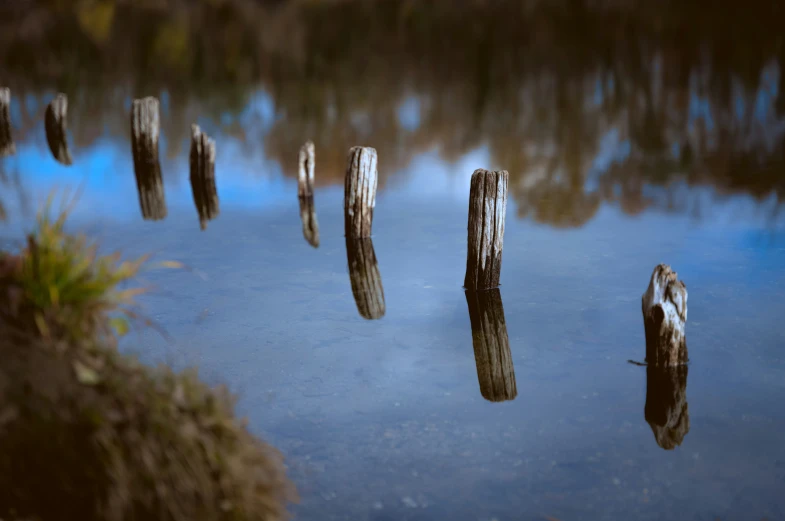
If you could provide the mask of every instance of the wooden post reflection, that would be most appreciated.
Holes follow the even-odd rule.
[[[64,165],[72,165],[72,159],[67,142],[67,116],[68,100],[65,94],[60,93],[48,104],[45,114],[45,130],[47,142],[51,152],[56,160]]]
[[[10,110],[10,104],[11,94],[9,88],[0,87],[0,157],[15,154],[15,146],[13,142],[11,131]]]
[[[198,213],[201,230],[206,229],[207,221],[214,219],[219,213],[219,203],[215,180],[215,168],[216,150],[215,141],[202,132],[199,126],[194,124],[191,128],[192,132],[191,148],[189,157],[190,167],[190,179],[194,201]]]
[[[315,248],[319,247],[319,227],[315,211],[313,187],[314,183],[315,159],[315,148],[313,142],[308,141],[301,148],[299,154],[298,187],[298,195],[303,234],[304,237],[309,244]]]
[[[471,324],[476,366],[481,395],[487,400],[497,402],[516,399],[517,391],[513,362],[510,348],[501,295],[499,288],[485,291],[465,291]]]
[[[647,392],[644,412],[645,418],[652,430],[657,444],[665,450],[671,450],[681,444],[690,427],[688,405],[686,397],[686,392],[688,368],[685,364],[680,366],[661,368],[651,366],[647,367]]]
[[[159,104],[157,99],[153,97],[133,100],[131,119],[131,134],[134,169],[142,214],[145,220],[160,220],[166,217],[167,211],[158,152],[159,124]]]
[[[317,248],[320,243],[318,222],[315,210],[313,195],[306,197],[299,197],[299,204],[303,235],[306,240],[312,247]]]
[[[382,282],[371,238],[357,239],[346,236],[346,244],[349,273],[353,295],[360,315],[369,320],[378,319],[384,316],[386,309]]]

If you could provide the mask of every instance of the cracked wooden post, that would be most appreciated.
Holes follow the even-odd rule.
[[[501,296],[499,289],[493,289],[488,291],[465,291],[469,311],[478,380],[482,396],[487,400],[494,402],[513,400],[518,395],[513,362],[509,342]]]
[[[647,392],[644,413],[645,419],[650,426],[658,445],[665,450],[671,450],[682,443],[690,428],[689,412],[686,393],[688,366],[683,365],[670,367],[647,367]]]
[[[160,220],[166,218],[167,212],[164,190],[158,152],[159,128],[159,101],[153,97],[147,97],[142,99],[135,99],[132,104],[131,121],[131,140],[134,169],[142,214],[145,220]]]
[[[372,223],[376,197],[377,183],[377,153],[374,148],[356,146],[351,148],[349,152],[347,169],[345,181],[345,197],[344,201],[345,219],[345,236],[355,238],[366,238],[371,236]]]
[[[47,142],[51,152],[55,159],[62,164],[67,165],[72,165],[72,158],[68,147],[67,138],[67,116],[68,100],[66,95],[62,93],[58,93],[54,99],[48,104],[45,114],[45,130]]]
[[[219,202],[215,180],[215,166],[216,150],[215,141],[202,132],[197,124],[193,124],[191,128],[192,134],[190,153],[190,179],[194,201],[199,217],[201,230],[206,229],[207,221],[214,219],[219,213]]]
[[[687,317],[687,289],[683,281],[679,281],[676,274],[669,265],[661,264],[654,269],[647,291],[642,295],[642,310],[644,321],[646,344],[646,363],[651,367],[667,367],[685,364],[688,360],[685,332],[685,328]]]
[[[500,171],[490,171],[478,169],[472,174],[469,206],[467,264],[464,285],[467,290],[481,290],[494,288],[499,285],[501,267],[508,181],[508,172],[504,170]]]
[[[386,309],[381,277],[371,238],[358,239],[346,237],[346,244],[348,264],[352,292],[360,315],[369,320],[378,319],[384,316]]]
[[[314,198],[314,180],[315,158],[314,144],[309,140],[301,148],[299,154],[298,189],[298,195],[303,234],[304,237],[309,244],[315,248],[319,247],[319,230],[318,223],[315,211]]]
[[[9,88],[0,87],[0,157],[2,157],[15,154],[15,146],[13,141],[11,132],[10,105],[11,96]]]

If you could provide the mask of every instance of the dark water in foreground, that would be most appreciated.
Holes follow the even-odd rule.
[[[153,331],[133,333],[124,346],[148,362],[167,361],[180,367],[196,365],[207,380],[226,383],[240,394],[239,407],[254,431],[284,452],[302,501],[292,511],[302,520],[556,520],[603,519],[785,520],[785,326],[785,236],[781,57],[767,55],[764,41],[752,84],[731,65],[714,73],[727,76],[730,87],[699,79],[710,75],[698,59],[679,82],[666,79],[673,48],[654,55],[648,69],[588,67],[576,76],[562,69],[518,75],[497,92],[483,83],[497,73],[456,79],[445,92],[421,75],[420,65],[392,73],[406,89],[369,73],[368,98],[340,97],[352,84],[304,79],[241,86],[247,91],[229,104],[223,96],[181,97],[165,86],[139,93],[119,82],[93,105],[71,92],[73,167],[57,164],[46,146],[42,113],[58,86],[17,81],[11,110],[17,153],[2,160],[3,202],[10,219],[0,227],[2,242],[17,240],[37,205],[53,187],[83,187],[71,225],[97,235],[106,248],[182,261],[199,272],[147,272],[157,291],[143,299],[145,312],[168,332],[169,342]],[[509,168],[510,188],[500,293],[517,389],[515,399],[494,403],[483,397],[463,283],[469,177],[475,168]],[[654,267],[662,261],[673,266],[690,291],[687,339],[691,361],[687,377],[668,390],[686,401],[681,432],[665,451],[646,417],[647,371],[626,361],[645,357],[640,299]],[[362,318],[351,287],[343,229],[341,180],[348,145],[376,146],[381,170],[372,242],[384,293],[384,315],[375,321]],[[162,222],[144,221],[140,214],[127,131],[129,100],[143,94],[156,94],[162,101],[161,155],[168,215]],[[222,213],[201,232],[189,185],[187,124],[199,122],[217,141],[216,178]],[[320,247],[312,248],[302,236],[294,165],[298,147],[309,137],[316,142],[316,210],[320,231]],[[649,395],[651,410],[664,412],[670,405]],[[612,54],[610,63],[630,64]]]

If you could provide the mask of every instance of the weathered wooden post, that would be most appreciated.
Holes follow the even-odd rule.
[[[467,264],[464,285],[467,290],[482,290],[494,288],[499,285],[501,267],[508,183],[508,172],[504,170],[500,171],[490,171],[478,169],[472,174],[469,206]]]
[[[68,100],[66,94],[60,93],[48,104],[45,114],[45,126],[46,138],[50,149],[55,159],[59,162],[65,165],[72,165],[72,158],[68,147],[67,138],[67,116]]]
[[[647,291],[642,295],[642,310],[644,321],[646,344],[646,363],[651,367],[669,367],[685,364],[688,360],[685,332],[685,328],[687,317],[687,289],[683,281],[679,281],[676,274],[669,265],[661,264],[654,269]]]
[[[134,168],[142,214],[145,220],[157,220],[164,219],[167,213],[164,190],[158,154],[159,124],[159,101],[153,97],[147,97],[142,99],[135,99],[132,104],[131,121],[131,137]]]
[[[373,213],[375,205],[377,184],[377,153],[374,148],[356,146],[349,149],[348,162],[345,183],[345,197],[344,201],[345,219],[345,233],[347,237],[360,238],[366,238],[371,236]]]
[[[647,367],[647,392],[644,413],[645,419],[650,426],[658,445],[665,450],[671,450],[680,445],[690,428],[689,412],[686,397],[688,367],[685,365],[668,367]]]
[[[494,289],[487,291],[465,291],[469,311],[478,380],[482,396],[489,401],[496,402],[512,400],[517,396],[517,388],[501,296],[499,289]]]
[[[300,149],[299,153],[298,188],[298,197],[308,197],[313,196],[313,190],[315,175],[315,148],[313,142],[307,141]]]
[[[11,131],[10,108],[10,88],[0,87],[0,157],[15,154],[15,146],[12,137]]]
[[[301,147],[299,154],[298,189],[298,195],[303,234],[304,237],[309,244],[315,248],[319,247],[319,230],[318,223],[315,211],[314,198],[314,184],[315,152],[314,145],[310,140]]]
[[[348,266],[352,291],[360,315],[368,320],[378,319],[384,316],[386,309],[382,282],[371,238],[357,239],[346,236],[346,243]]]
[[[201,230],[206,229],[207,221],[215,218],[219,213],[219,203],[215,179],[215,164],[216,152],[215,141],[202,132],[197,124],[191,126],[192,134],[190,153],[190,179],[194,201],[199,217]]]

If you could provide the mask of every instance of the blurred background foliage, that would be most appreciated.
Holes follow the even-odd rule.
[[[187,141],[193,118],[208,118],[251,150],[264,142],[265,152],[294,176],[297,150],[305,139],[314,139],[319,149],[319,183],[341,183],[347,148],[361,142],[380,145],[380,182],[384,185],[386,174],[404,168],[417,153],[436,149],[442,158],[451,162],[479,146],[488,145],[493,163],[509,170],[520,213],[555,225],[574,226],[587,221],[603,201],[618,201],[625,211],[636,213],[650,206],[679,206],[672,193],[644,194],[644,185],[668,186],[674,182],[710,186],[720,193],[747,193],[756,198],[785,202],[785,95],[781,86],[785,66],[784,9],[782,3],[763,0],[630,2],[619,0],[201,0],[27,0],[0,6],[0,76],[14,91],[42,96],[57,90],[69,93],[71,126],[77,147],[88,146],[104,132],[127,137],[127,116],[117,107],[133,96],[169,94],[170,106],[162,125],[173,157]],[[273,127],[262,131],[237,122],[240,115],[261,88],[271,96],[278,117]],[[593,180],[593,162],[611,134],[630,149]],[[407,100],[416,104],[419,121],[413,128],[402,124],[396,114]],[[23,110],[20,137],[32,131],[38,115]]]

